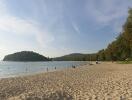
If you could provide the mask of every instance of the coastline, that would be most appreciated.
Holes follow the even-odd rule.
[[[105,99],[116,100],[121,99],[121,98],[126,100],[131,99],[132,99],[132,88],[131,90],[132,84],[132,64],[119,64],[108,62],[102,62],[101,64],[93,65],[92,66],[86,65],[80,67],[74,68],[70,68],[62,70],[51,72],[43,73],[32,75],[18,77],[10,78],[0,79],[0,100],[28,100],[26,99],[35,100],[39,100],[43,99],[52,100],[52,99],[57,100],[63,100],[64,98],[67,100],[75,100],[98,99],[100,100]]]
[[[88,64],[88,61],[70,61],[72,62],[68,61],[69,62],[65,61],[55,61],[53,62],[52,63],[52,64],[48,62],[49,63],[45,62],[41,63],[42,62],[25,62],[27,63],[23,62],[11,62],[11,64],[7,62],[7,64],[8,65],[4,64],[0,67],[0,79],[5,78],[9,78],[18,77],[25,76],[34,75],[38,74],[43,73],[51,72],[64,70],[68,68],[72,68],[73,66],[78,67]],[[2,63],[6,63],[5,61],[0,62]],[[2,70],[7,70],[3,72],[2,71]]]

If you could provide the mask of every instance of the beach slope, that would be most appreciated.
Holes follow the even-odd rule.
[[[132,64],[119,64],[108,62],[90,66],[88,65],[83,66],[73,69],[73,68],[60,71],[44,73],[35,75],[20,77],[14,78],[0,79],[0,100],[105,100],[132,100]]]

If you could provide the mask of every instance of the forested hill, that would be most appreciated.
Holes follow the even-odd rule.
[[[84,54],[78,53],[75,53],[71,54],[59,57],[55,58],[53,58],[53,60],[58,61],[83,61],[96,60],[96,54]]]
[[[54,58],[53,60],[60,61],[77,61],[82,60],[82,59],[84,56],[84,54],[77,53],[73,53],[73,54],[66,55],[61,57]]]
[[[127,19],[123,27],[123,30],[120,34],[116,39],[116,40],[109,44],[107,48],[99,51],[97,55],[98,55],[100,59],[105,60],[125,60],[127,59],[132,60],[132,9],[129,9],[129,14]]]
[[[19,52],[5,56],[3,60],[4,61],[49,61],[49,59],[37,53],[30,51],[21,51],[23,52]]]

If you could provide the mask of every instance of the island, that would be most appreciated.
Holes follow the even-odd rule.
[[[25,61],[23,62],[27,61],[25,62],[30,61],[50,61],[50,59],[44,56],[39,54],[32,51],[20,51],[22,52],[18,52],[13,54],[6,55],[3,60],[4,61]]]

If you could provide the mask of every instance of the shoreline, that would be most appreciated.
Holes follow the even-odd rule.
[[[32,73],[27,74],[26,72],[26,75],[23,75],[24,73],[17,76],[12,76],[0,78],[0,80],[5,79],[17,78],[24,77],[30,77],[39,75],[44,74],[56,73],[57,71],[57,73],[63,71],[74,69],[85,66],[92,66],[89,64],[83,64],[85,65],[81,65],[74,68],[72,68],[72,66],[67,68],[63,68],[56,70],[51,70],[47,72],[48,71],[43,71],[34,73],[30,74]]]
[[[35,100],[41,100],[45,99],[50,100],[54,99],[55,100],[59,100],[56,98],[60,98],[60,100],[66,99],[67,100],[82,100],[97,99],[101,100],[104,99],[109,100],[107,99],[114,100],[120,100],[121,98],[127,100],[132,99],[132,64],[119,64],[108,62],[102,62],[101,64],[93,65],[92,66],[86,65],[72,69],[74,68],[69,68],[65,70],[55,71],[56,72],[39,73],[39,74],[20,77],[1,79],[0,80],[0,99],[3,100],[28,100],[26,99]]]
[[[88,64],[88,61],[87,61],[83,64],[84,63],[77,65],[75,64],[74,66],[74,64],[70,66],[63,66],[65,67],[61,66],[57,66],[57,64],[54,68],[50,66],[45,67],[45,69],[43,66],[42,70],[38,70],[35,72],[36,71],[31,72],[30,70],[31,66],[29,69],[28,71],[28,66],[25,70],[25,71],[18,73],[13,73],[5,74],[4,76],[4,74],[0,76],[0,79],[7,78],[11,78],[20,77],[33,75],[45,73],[51,72],[64,70],[67,69],[72,68],[72,66],[80,67],[81,66]],[[19,63],[23,63],[25,62],[21,62]],[[73,62],[72,60],[71,62]],[[76,62],[75,60],[74,62]],[[77,62],[79,62],[78,60]],[[30,63],[29,61],[28,63]]]

